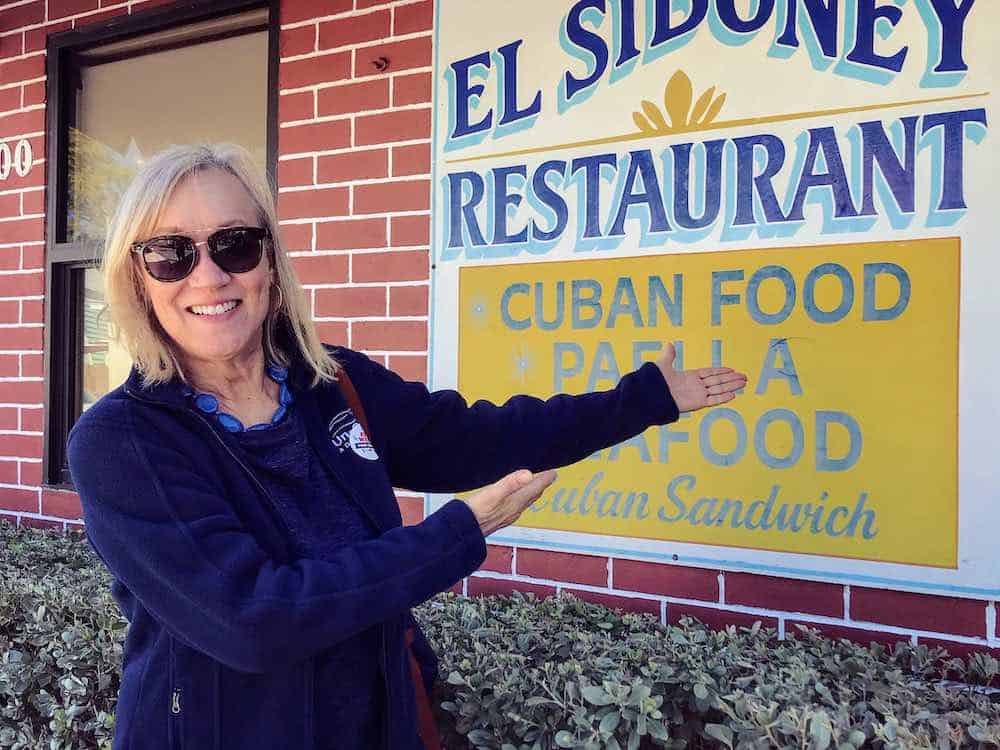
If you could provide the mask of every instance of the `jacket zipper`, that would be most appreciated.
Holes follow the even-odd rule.
[[[251,479],[266,499],[275,517],[289,540],[293,538],[291,531],[278,509],[270,494],[256,476],[225,442],[206,419],[199,414],[192,414],[206,426],[215,439],[219,442],[229,455]],[[385,705],[385,719],[383,726],[384,748],[389,749],[389,727],[391,727],[391,693],[389,687],[389,678],[387,666],[387,649],[385,625],[378,625],[380,636],[380,653],[384,685]],[[370,520],[374,528],[381,530],[381,526],[362,503],[357,501],[350,489],[320,450],[318,454],[321,460],[349,499],[355,503]],[[125,387],[125,393],[137,400],[163,407],[186,414],[192,413],[165,403],[140,397]],[[180,715],[180,690],[176,689],[172,698],[171,709],[172,713]]]

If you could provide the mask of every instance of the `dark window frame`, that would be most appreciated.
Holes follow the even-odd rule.
[[[79,54],[87,49],[255,9],[268,8],[268,54],[266,122],[266,168],[272,189],[276,189],[278,122],[278,71],[280,16],[280,0],[192,0],[120,17],[90,26],[49,35],[47,42],[46,177],[46,221],[44,364],[45,379],[43,481],[46,486],[74,489],[66,465],[65,443],[70,428],[81,409],[82,360],[77,356],[82,338],[83,317],[75,312],[82,309],[84,269],[98,264],[102,248],[98,242],[66,242],[68,159],[68,134],[75,121]],[[147,52],[217,40],[226,35],[214,34],[173,45],[159,45],[143,51]]]

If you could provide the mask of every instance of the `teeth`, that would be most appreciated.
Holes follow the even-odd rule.
[[[212,306],[193,306],[190,308],[193,313],[200,315],[218,315],[229,311],[236,307],[238,303],[235,299],[227,302]]]

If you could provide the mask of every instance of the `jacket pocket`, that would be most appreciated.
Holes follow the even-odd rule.
[[[218,664],[209,657],[170,637],[170,671],[168,711],[168,737],[170,750],[219,750],[218,719]]]

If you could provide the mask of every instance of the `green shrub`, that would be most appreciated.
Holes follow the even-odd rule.
[[[441,658],[442,682],[436,694],[448,746],[502,749],[683,747],[802,748],[812,749],[996,747],[1000,741],[1000,709],[983,690],[950,687],[938,678],[943,674],[988,685],[997,678],[997,661],[983,654],[968,661],[948,658],[942,650],[898,644],[893,650],[828,640],[806,629],[778,642],[774,631],[753,627],[713,632],[692,621],[665,628],[647,615],[623,614],[567,596],[539,602],[530,597],[466,599],[444,593],[417,609],[417,615]],[[82,538],[29,529],[15,530],[0,521],[0,748],[110,748],[126,624],[109,593],[110,578]]]

